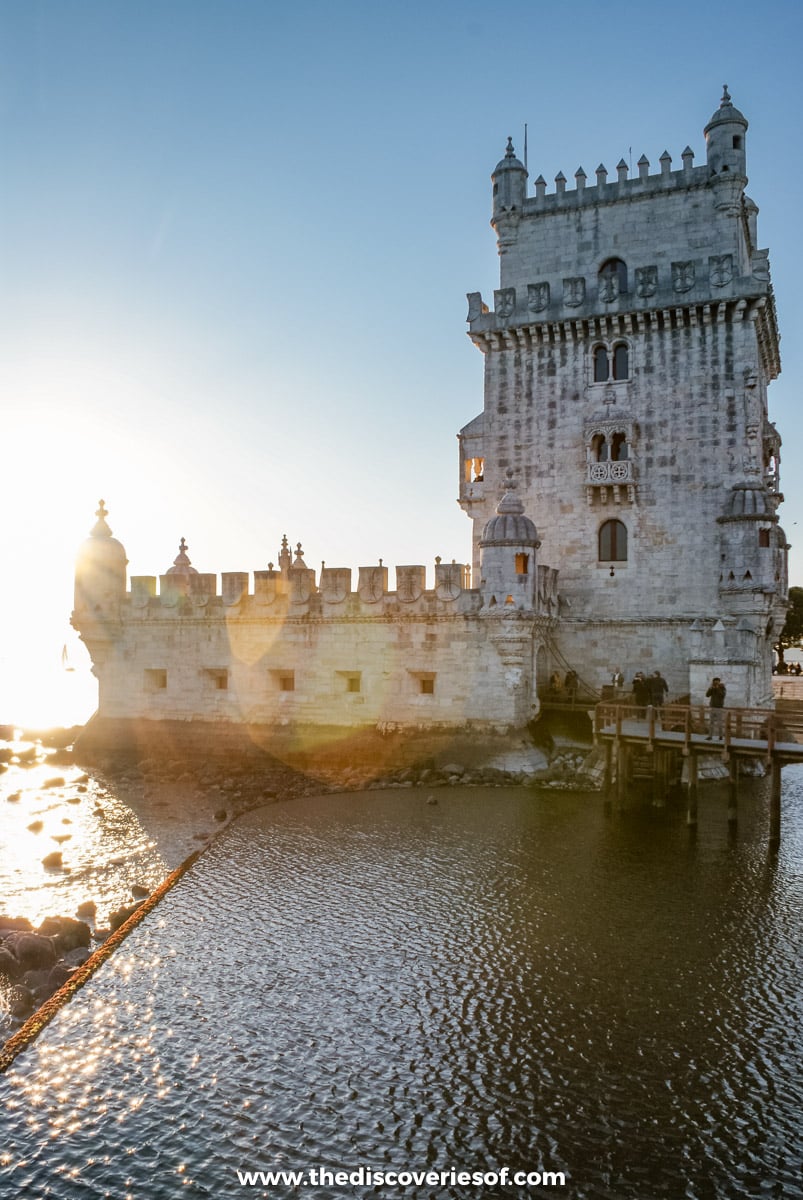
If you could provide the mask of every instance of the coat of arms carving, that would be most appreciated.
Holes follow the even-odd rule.
[[[731,282],[733,275],[733,261],[731,253],[726,255],[712,256],[709,257],[709,279],[712,286],[717,287],[721,287],[726,285]]]
[[[528,309],[532,312],[540,312],[548,307],[550,300],[550,286],[548,282],[544,281],[537,283],[528,285]]]
[[[498,319],[505,320],[509,320],[515,313],[516,295],[515,288],[503,288],[494,291],[494,296],[495,312]]]
[[[636,283],[636,293],[641,298],[649,298],[656,294],[658,287],[658,270],[657,265],[651,265],[649,266],[637,268],[635,273]]]
[[[677,292],[682,293],[688,291],[694,286],[695,280],[695,265],[694,261],[689,260],[685,261],[677,262],[672,263],[672,277],[673,289]]]
[[[572,277],[563,279],[564,299],[564,305],[571,307],[576,307],[582,304],[585,299],[586,286],[584,277]]]

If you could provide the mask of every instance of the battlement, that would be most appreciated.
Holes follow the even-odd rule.
[[[131,576],[128,597],[132,617],[201,614],[223,608],[233,613],[258,617],[295,616],[379,615],[392,611],[432,612],[441,609],[472,611],[479,607],[479,592],[471,588],[470,567],[458,562],[445,563],[436,559],[433,586],[428,589],[425,565],[398,565],[395,569],[395,589],[390,589],[389,568],[382,563],[359,567],[356,590],[351,568],[322,566],[318,574],[304,565],[253,571],[253,583],[248,571],[224,572],[219,576],[192,570],[165,573],[157,576]]]
[[[638,175],[631,175],[629,165],[622,159],[617,165],[615,179],[608,179],[609,172],[603,163],[596,168],[596,185],[586,186],[587,176],[582,166],[575,171],[575,188],[567,188],[567,180],[561,170],[555,178],[555,191],[550,193],[544,175],[539,175],[534,182],[534,195],[525,198],[524,215],[548,214],[560,207],[574,208],[604,204],[614,204],[642,197],[653,198],[658,192],[708,186],[716,178],[707,164],[694,167],[694,152],[687,146],[682,153],[682,169],[672,170],[672,158],[666,150],[660,157],[660,172],[650,175],[650,163],[644,154],[637,162]]]

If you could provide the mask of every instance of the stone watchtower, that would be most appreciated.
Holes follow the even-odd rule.
[[[770,702],[771,642],[785,616],[787,542],[778,524],[780,440],[767,411],[767,384],[780,373],[779,340],[767,250],[759,249],[755,203],[745,194],[747,121],[726,90],[705,129],[706,163],[695,167],[693,150],[685,147],[678,170],[664,151],[655,174],[643,155],[634,176],[621,160],[612,179],[602,164],[591,187],[581,166],[571,190],[560,171],[552,193],[540,174],[528,195],[528,175],[511,142],[493,173],[493,216],[500,260],[500,282],[491,311],[478,292],[469,294],[469,336],[485,357],[485,410],[460,432],[460,503],[474,523],[474,567],[479,568],[483,535],[508,471],[514,474],[524,509],[536,519],[545,559],[561,571],[558,651],[595,687],[608,680],[611,668],[663,670],[673,694],[700,699],[711,673],[727,677],[729,703],[754,705]]]

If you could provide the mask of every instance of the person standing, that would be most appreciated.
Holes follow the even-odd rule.
[[[649,685],[642,672],[638,671],[635,675],[632,682],[633,697],[637,710],[637,718],[642,720],[645,714],[646,707],[650,702],[650,694]]]
[[[668,685],[660,670],[656,670],[651,677],[649,681],[650,689],[650,703],[655,707],[661,707],[665,702],[666,696],[668,692]]]
[[[724,704],[726,693],[726,688],[719,677],[714,677],[706,693],[710,706],[710,726],[709,735],[706,740],[721,739],[724,735]]]

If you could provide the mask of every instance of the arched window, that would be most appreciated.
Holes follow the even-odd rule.
[[[600,345],[594,348],[593,355],[593,360],[594,382],[606,382],[609,377],[609,369],[608,352],[605,346]]]
[[[623,432],[618,432],[613,434],[611,441],[611,461],[619,462],[628,460],[628,449],[626,436]]]
[[[620,295],[626,293],[628,289],[627,280],[627,266],[621,259],[613,258],[606,261],[600,269],[598,278],[599,292],[600,298],[607,303],[613,301]]]
[[[610,562],[620,562],[627,561],[627,531],[625,525],[620,520],[607,520],[599,529],[599,551],[598,555],[599,561]]]
[[[591,444],[593,461],[598,462],[603,462],[608,461],[609,455],[609,448],[604,434],[595,434]]]
[[[613,353],[613,380],[625,380],[629,378],[629,359],[628,348],[625,343],[618,343],[614,346]]]

